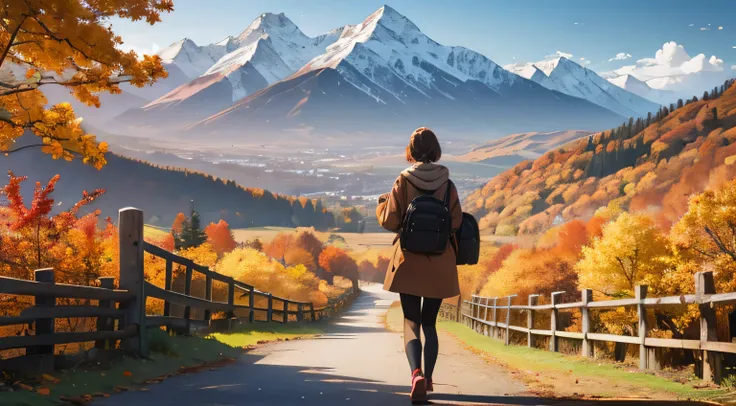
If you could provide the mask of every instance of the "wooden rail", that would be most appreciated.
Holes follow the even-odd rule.
[[[145,242],[143,238],[143,213],[138,209],[126,208],[119,211],[119,236],[120,252],[119,289],[114,289],[114,278],[100,278],[100,287],[70,285],[56,283],[53,269],[42,269],[35,271],[35,281],[30,281],[0,276],[0,295],[33,296],[34,306],[24,309],[18,316],[0,316],[0,327],[26,324],[35,326],[35,335],[0,336],[0,350],[25,348],[27,356],[0,360],[0,370],[24,369],[29,359],[40,364],[44,370],[53,369],[54,345],[95,341],[95,347],[102,350],[115,348],[119,339],[123,349],[147,356],[149,351],[145,329],[165,327],[175,332],[188,334],[194,331],[227,329],[236,324],[259,322],[277,322],[281,323],[324,320],[346,307],[358,292],[352,288],[323,307],[315,308],[311,302],[295,301],[258,290],[253,286],[213,271],[190,260]],[[160,287],[145,281],[144,257],[145,252],[166,261],[164,286]],[[96,318],[95,331],[81,332],[55,332],[55,318]],[[184,293],[172,290],[174,279],[174,263],[184,267]],[[164,300],[163,314],[145,314],[147,298]],[[227,285],[227,301],[213,301],[213,284],[216,281]],[[203,275],[205,282],[204,297],[192,296],[192,287],[195,274]],[[61,306],[56,304],[58,299],[79,299],[84,304]],[[184,310],[181,317],[172,316],[172,305],[182,306]],[[265,307],[256,307],[256,297],[267,298]],[[193,309],[200,309],[201,319],[195,319]],[[217,319],[215,314],[222,314],[224,318]]]
[[[736,343],[718,342],[716,336],[715,305],[736,303],[736,292],[716,294],[712,272],[700,272],[695,275],[696,294],[654,298],[647,298],[648,287],[644,285],[636,286],[635,298],[601,301],[592,301],[592,290],[584,289],[581,293],[582,301],[571,303],[561,303],[562,292],[554,292],[551,296],[551,304],[537,305],[538,295],[529,295],[528,305],[511,305],[514,295],[503,298],[491,298],[473,295],[471,300],[462,300],[460,321],[482,334],[505,340],[509,346],[509,330],[526,334],[528,347],[535,347],[536,336],[549,337],[549,351],[559,351],[559,338],[582,341],[581,355],[588,358],[594,355],[592,341],[638,345],[640,349],[639,366],[642,370],[660,368],[654,349],[661,348],[693,350],[699,352],[700,374],[702,380],[720,382],[724,373],[722,363],[724,354],[736,354]],[[700,340],[670,339],[648,337],[647,310],[696,304],[699,308]],[[638,331],[633,336],[599,333],[591,330],[591,309],[614,309],[621,307],[637,307]],[[576,332],[559,330],[559,310],[580,310],[582,331]],[[550,329],[534,328],[535,313],[550,312]],[[511,311],[524,312],[527,316],[527,326],[511,326]],[[506,312],[504,322],[497,318],[499,310]]]

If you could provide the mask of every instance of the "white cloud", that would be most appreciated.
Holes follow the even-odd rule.
[[[612,58],[611,57],[608,61],[610,62],[615,61],[627,60],[626,59],[632,58],[632,55],[627,53],[618,53],[617,55]]]
[[[731,66],[731,69],[735,71],[736,71],[736,65],[732,65],[734,66]]]
[[[130,43],[123,43],[119,48],[124,51],[128,51],[132,50],[136,52],[140,58],[143,55],[152,55],[161,50],[161,48],[155,43],[150,44],[150,47],[143,47],[134,45]]]
[[[569,53],[566,53],[558,50],[555,54],[548,56],[549,57],[563,57],[569,59],[573,57],[573,54]]]
[[[582,57],[580,59],[579,57],[580,63],[581,65],[586,66],[584,65],[588,65],[592,62],[591,61],[586,59],[587,58]]]
[[[700,28],[701,31],[706,31],[710,29],[706,27],[705,27]]]
[[[631,75],[647,83],[651,88],[677,91],[688,97],[724,81],[729,74],[723,60],[714,55],[709,57],[702,53],[692,57],[688,53],[683,46],[673,42],[667,42],[655,54],[654,58],[645,58],[637,60],[635,64],[627,65],[613,71],[603,73],[603,77],[614,78],[626,75]]]
[[[718,29],[718,30],[722,30],[725,28],[723,26],[719,26]]]
[[[695,25],[693,24],[688,25],[691,27]]]

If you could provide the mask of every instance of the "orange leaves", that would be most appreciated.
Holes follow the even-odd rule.
[[[172,231],[174,234],[178,234],[182,232],[182,228],[183,224],[186,219],[186,218],[185,214],[180,212],[181,213],[178,213],[172,225]]]
[[[357,281],[358,266],[354,260],[343,250],[337,247],[331,246],[327,246],[322,252],[319,257],[319,266],[328,273],[328,282],[331,282],[333,277],[337,275],[345,277],[351,280]]]
[[[106,164],[104,156],[107,148],[85,134],[69,105],[65,104],[46,108],[46,100],[41,91],[47,83],[64,86],[81,102],[91,106],[100,106],[98,93],[105,92],[115,94],[120,93],[119,82],[129,82],[140,88],[167,76],[160,57],[146,55],[141,58],[134,52],[123,52],[119,46],[124,42],[110,30],[108,21],[114,17],[133,20],[143,19],[152,24],[158,22],[162,12],[170,12],[173,8],[171,0],[135,0],[91,2],[73,0],[65,1],[10,2],[4,9],[3,18],[5,28],[0,33],[0,48],[7,51],[0,54],[0,65],[4,68],[10,64],[27,70],[17,78],[11,74],[2,80],[7,84],[0,91],[0,151],[15,152],[11,148],[14,140],[28,130],[44,140],[42,150],[57,159],[70,159],[78,155],[86,163],[99,169]]]
[[[237,244],[234,238],[227,222],[221,219],[218,223],[211,223],[203,230],[207,236],[208,241],[218,255],[223,255],[223,254],[231,251],[236,248]]]
[[[46,396],[49,396],[51,392],[49,388],[45,387],[41,387],[43,388],[38,388],[36,391],[38,394]]]
[[[123,376],[127,377],[131,377],[133,376],[132,372],[126,370],[126,371],[123,372]]]

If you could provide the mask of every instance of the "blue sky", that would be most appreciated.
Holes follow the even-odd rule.
[[[237,35],[263,12],[283,12],[307,34],[313,36],[346,24],[356,24],[386,3],[410,19],[429,36],[444,45],[461,45],[482,53],[500,64],[535,61],[558,51],[573,54],[575,60],[585,59],[590,61],[589,67],[600,71],[613,69],[645,57],[651,57],[665,42],[674,41],[683,46],[692,57],[703,52],[708,57],[715,54],[728,68],[736,64],[736,0],[522,0],[368,0],[175,0],[175,12],[163,17],[163,22],[151,27],[144,23],[113,21],[113,28],[133,49],[149,51],[164,47],[184,37],[189,37],[200,45],[218,41],[228,35]],[[607,61],[618,53],[631,54],[631,59],[624,61]]]

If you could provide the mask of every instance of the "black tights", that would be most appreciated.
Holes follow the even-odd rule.
[[[400,299],[404,317],[404,341],[406,354],[412,371],[421,369],[422,361],[422,343],[420,337],[420,327],[423,331],[425,337],[424,352],[425,368],[424,372],[426,378],[431,378],[437,360],[439,343],[436,327],[437,318],[442,301],[442,299],[429,298],[423,298],[423,304],[421,297],[405,294],[400,294]]]

